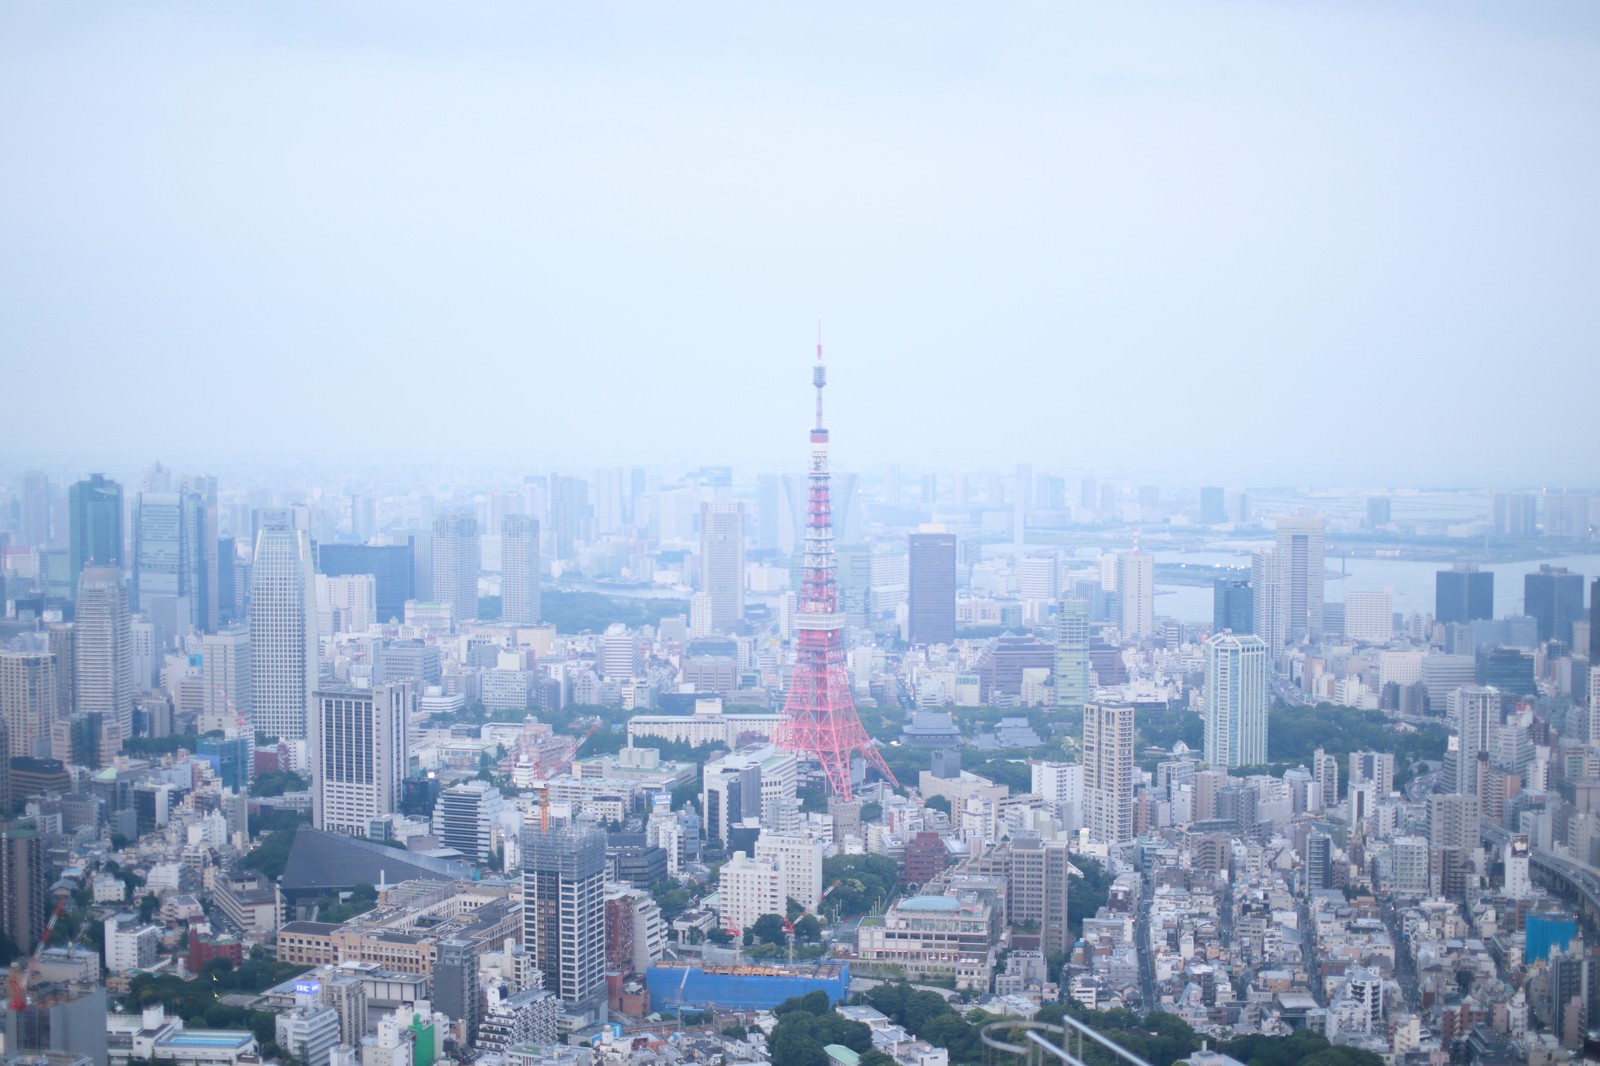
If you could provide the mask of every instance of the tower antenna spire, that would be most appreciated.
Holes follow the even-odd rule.
[[[800,600],[795,617],[796,658],[782,715],[772,735],[775,747],[819,762],[832,793],[848,801],[853,796],[852,763],[855,755],[893,784],[897,784],[882,755],[866,733],[853,701],[845,657],[835,566],[828,457],[829,435],[822,418],[822,391],[825,384],[820,318],[818,322],[817,363],[812,374],[817,394],[816,423],[810,434],[811,459]]]

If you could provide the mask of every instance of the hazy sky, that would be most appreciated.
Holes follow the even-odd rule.
[[[814,323],[823,318],[838,465],[978,466],[1030,459],[1039,467],[1224,484],[1600,484],[1600,5],[1592,3],[1263,3],[823,4],[116,4],[0,4],[0,375],[5,391],[3,452],[202,467],[208,457],[318,452],[491,454],[541,467],[685,461],[797,467],[804,461]]]

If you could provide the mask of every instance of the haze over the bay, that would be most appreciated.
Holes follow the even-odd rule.
[[[487,455],[544,467],[676,461],[791,467],[802,462],[816,318],[823,318],[837,463],[967,467],[1027,460],[1065,470],[1125,470],[1192,483],[1511,485],[1596,484],[1591,405],[1600,384],[1600,8],[1592,4],[1240,4],[762,5],[4,5],[0,17],[0,340],[12,458],[114,463],[380,454]]]

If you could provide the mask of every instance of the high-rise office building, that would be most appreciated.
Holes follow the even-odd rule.
[[[1325,521],[1322,515],[1280,515],[1276,524],[1276,576],[1281,588],[1277,599],[1284,618],[1285,642],[1296,643],[1304,639],[1315,641],[1322,636],[1325,576],[1324,553]]]
[[[601,830],[575,827],[544,829],[531,825],[524,830],[523,855],[523,945],[545,977],[546,987],[558,995],[569,1013],[587,1015],[591,1021],[603,1020],[605,1005],[604,966],[605,960],[604,885],[606,865],[606,836]]]
[[[480,997],[477,950],[474,941],[462,938],[446,938],[439,941],[432,972],[433,984],[433,1005],[461,1026],[460,1038],[464,1046],[473,1046],[477,1038],[480,1018]]]
[[[596,471],[594,481],[594,526],[597,537],[612,536],[622,532],[624,509],[624,471],[619,468],[601,468]]]
[[[1252,552],[1251,580],[1252,624],[1251,630],[1268,644],[1269,651],[1275,652],[1284,645],[1286,638],[1285,616],[1281,600],[1284,589],[1280,577],[1279,558],[1274,550]]]
[[[182,600],[184,608],[179,620],[194,628],[204,630],[215,624],[211,588],[215,575],[215,530],[209,525],[204,495],[186,488],[176,492],[140,492],[135,501],[131,600],[138,612],[150,617],[159,598]]]
[[[756,522],[756,546],[759,551],[774,552],[780,551],[780,536],[787,511],[783,479],[779,474],[768,474],[758,475]],[[792,527],[788,539],[792,542]]]
[[[373,574],[358,574],[337,576],[315,575],[319,608],[319,632],[325,635],[367,633],[378,621],[376,602],[376,580]]]
[[[431,599],[416,592],[412,545],[408,543],[399,545],[335,544],[322,543],[317,546],[316,560],[318,572],[330,577],[337,577],[370,574],[375,578],[375,601],[378,623],[383,624],[404,618],[404,601],[415,598]]]
[[[315,582],[307,533],[296,529],[272,527],[262,529],[257,540],[252,567],[248,613],[251,669],[249,727],[281,740],[303,740],[307,737],[314,689],[319,673]]]
[[[1428,797],[1429,819],[1429,844],[1434,849],[1450,848],[1470,852],[1480,845],[1480,812],[1477,795],[1473,794],[1456,794],[1436,793]]]
[[[219,722],[224,729],[236,728],[240,722],[247,723],[252,719],[251,687],[252,677],[249,630],[241,624],[224,628],[203,638],[201,646],[201,667],[203,683],[203,705],[208,727]]]
[[[1071,948],[1072,940],[1067,926],[1070,873],[1070,858],[1066,839],[1045,840],[1031,834],[1020,833],[1012,837],[1006,850],[1007,920],[1017,925],[1028,924],[1039,928],[1042,951],[1067,953]]]
[[[537,520],[521,514],[507,514],[501,521],[502,620],[507,623],[521,625],[537,624],[541,619],[541,594],[540,527]]]
[[[502,794],[486,781],[473,780],[459,783],[440,792],[432,816],[434,832],[444,846],[453,849],[475,864],[488,862],[495,849],[494,824],[497,816],[504,806]]]
[[[1135,710],[1132,704],[1090,703],[1085,704],[1083,735],[1084,791],[1088,825],[1092,839],[1106,843],[1120,843],[1133,838],[1134,748],[1134,726]]]
[[[6,747],[0,749],[0,758],[33,757],[48,757],[51,730],[60,714],[57,701],[59,693],[55,656],[48,653],[14,652],[0,651],[0,718],[5,724],[8,739]],[[0,817],[10,798],[0,796]]]
[[[941,527],[926,527],[908,535],[908,639],[911,644],[931,645],[953,643],[955,636],[955,620],[957,545],[955,535],[943,531]]]
[[[123,490],[119,483],[97,473],[72,485],[69,491],[69,548],[71,577],[75,588],[78,576],[86,565],[121,567],[123,560]]]
[[[50,547],[52,541],[50,533],[51,515],[51,492],[48,477],[40,471],[28,471],[22,475],[18,491],[19,519],[17,530],[20,545],[36,548]]]
[[[591,515],[588,480],[580,477],[551,475],[549,482],[549,511],[554,548],[557,560],[574,559],[577,546],[590,540]]]
[[[240,620],[242,616],[242,597],[243,589],[239,587],[240,569],[238,565],[236,540],[232,536],[217,539],[215,553],[217,572],[217,580],[213,589],[213,600],[215,604],[218,626],[228,625]]]
[[[94,565],[86,567],[79,576],[75,627],[74,631],[76,711],[93,717],[96,734],[112,749],[98,752],[102,764],[115,754],[116,746],[131,736],[133,708],[136,693],[128,598],[120,568]]]
[[[1243,578],[1219,578],[1214,581],[1213,592],[1213,631],[1218,633],[1228,631],[1241,634],[1254,632],[1253,592],[1250,580]]]
[[[9,938],[16,951],[25,956],[33,951],[44,931],[51,901],[48,896],[49,878],[43,837],[39,826],[31,819],[20,819],[7,823],[0,820],[0,928]]]
[[[1267,760],[1268,706],[1268,657],[1265,642],[1253,635],[1224,633],[1211,637],[1204,645],[1205,738],[1204,751],[1206,760],[1211,766],[1231,768],[1264,765]]]
[[[1132,551],[1117,553],[1117,590],[1121,606],[1119,628],[1124,639],[1140,639],[1154,635],[1154,556],[1135,547]]]
[[[398,812],[407,759],[406,727],[414,694],[410,684],[380,684],[370,689],[334,688],[317,690],[312,773],[313,823],[316,828],[359,836],[370,835],[372,822]]]
[[[62,720],[70,718],[77,711],[76,660],[76,626],[72,623],[58,623],[50,626],[47,633],[48,651],[54,656],[57,684],[56,715]]]
[[[1372,644],[1385,644],[1394,636],[1393,594],[1391,588],[1380,591],[1351,591],[1346,593],[1344,608],[1344,635],[1346,639],[1359,643]]]
[[[1465,623],[1480,619],[1492,619],[1494,615],[1494,575],[1492,571],[1480,571],[1477,566],[1470,564],[1457,564],[1451,569],[1436,572],[1436,599],[1435,622],[1440,624]]]
[[[739,501],[708,501],[701,504],[700,527],[700,589],[710,597],[713,628],[727,633],[743,622],[745,601],[745,523],[744,504]]]
[[[1081,712],[1090,695],[1089,630],[1089,602],[1081,599],[1065,599],[1060,601],[1057,608],[1056,629],[1055,704],[1058,710]]]
[[[437,517],[434,521],[432,541],[432,567],[435,601],[450,606],[452,621],[459,628],[464,622],[478,617],[478,580],[481,567],[481,556],[476,517],[468,510]]]
[[[1591,583],[1590,598],[1589,660],[1591,664],[1600,664],[1600,576]]]
[[[1498,493],[1493,497],[1492,514],[1495,535],[1505,537],[1531,537],[1537,535],[1537,497],[1530,493]]]
[[[1200,492],[1200,522],[1204,525],[1217,525],[1227,521],[1224,490],[1220,487],[1201,487]]]
[[[1582,619],[1584,611],[1584,577],[1561,567],[1541,563],[1538,572],[1525,575],[1524,613],[1535,618],[1537,625],[1537,638],[1540,643],[1555,640],[1571,645],[1573,623]]]

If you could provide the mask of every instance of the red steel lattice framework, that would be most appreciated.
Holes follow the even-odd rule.
[[[779,749],[818,760],[833,794],[847,800],[852,799],[851,756],[858,752],[892,783],[898,784],[877,748],[868,737],[853,702],[845,660],[835,572],[828,466],[828,430],[823,426],[822,397],[825,375],[819,338],[814,379],[817,396],[816,423],[810,434],[811,456],[801,593],[796,617],[797,657],[790,681],[783,714],[773,733],[773,741]]]

